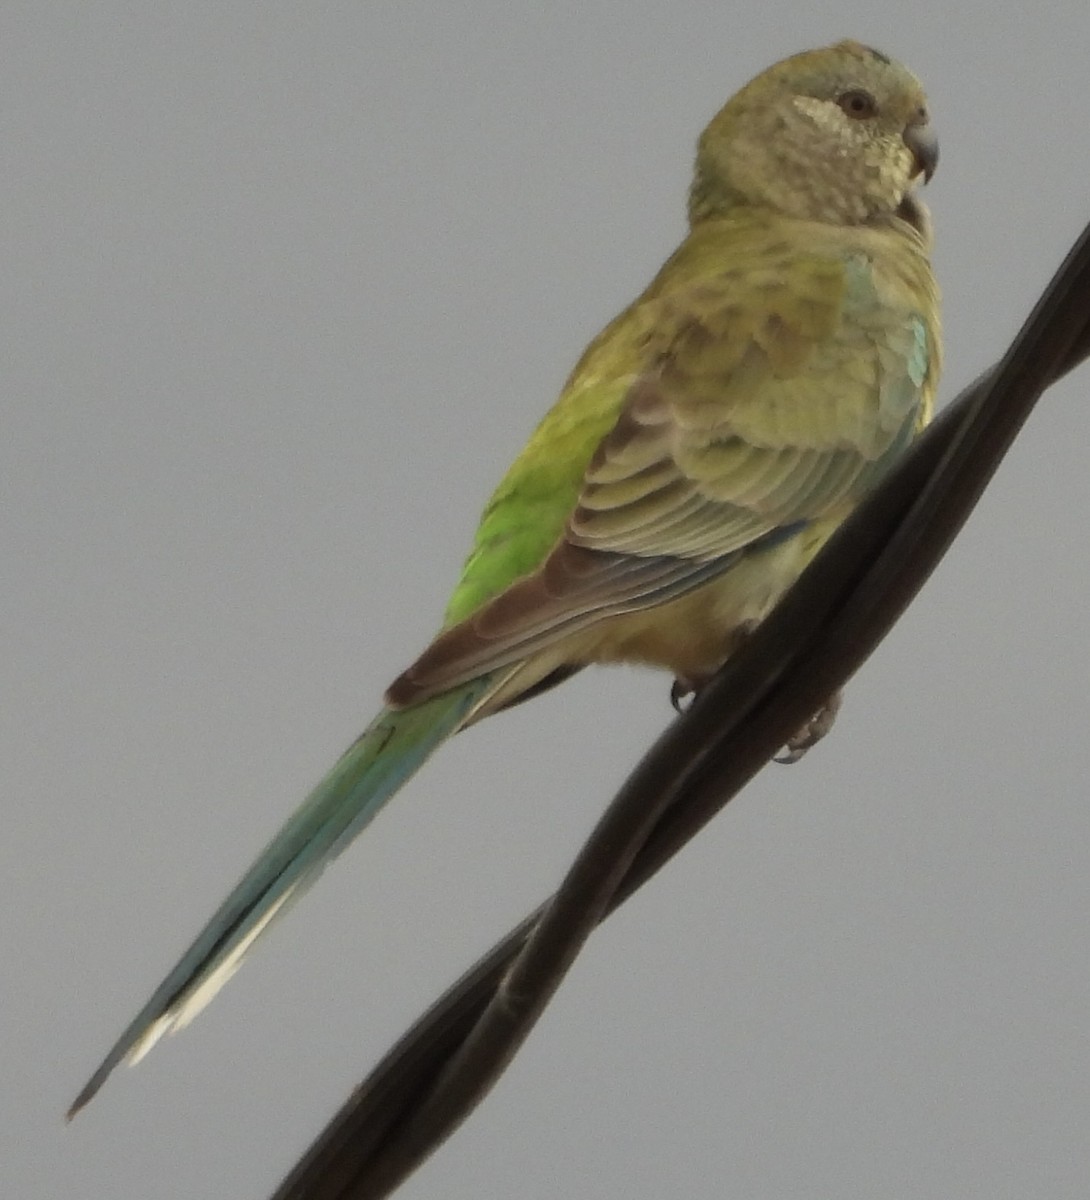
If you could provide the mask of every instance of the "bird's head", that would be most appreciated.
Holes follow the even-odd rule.
[[[768,68],[737,93],[712,120],[700,137],[689,212],[693,222],[721,213],[738,204],[768,208],[793,217],[844,224],[859,224],[896,214],[917,225],[925,220],[924,211],[911,193],[918,178],[929,179],[937,164],[938,150],[921,84],[907,69],[877,51],[851,41],[799,54]]]

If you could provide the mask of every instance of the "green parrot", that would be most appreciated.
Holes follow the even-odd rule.
[[[473,722],[544,690],[593,662],[662,666],[674,676],[675,698],[698,689],[715,673],[742,635],[763,618],[824,542],[930,418],[940,363],[939,299],[929,264],[930,222],[913,188],[936,168],[937,150],[921,85],[905,68],[872,48],[846,41],[788,58],[753,78],[715,116],[699,138],[685,238],[644,292],[588,345],[556,402],[491,496],[437,638],[389,688],[381,711],[271,841],[104,1059],[71,1108],[70,1117],[90,1100],[119,1061],[140,1059],[162,1034],[187,1024],[228,979],[268,924],[304,891],[444,740]],[[795,757],[823,732],[836,708],[832,703],[788,745]]]

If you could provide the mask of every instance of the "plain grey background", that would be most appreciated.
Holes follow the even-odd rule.
[[[621,779],[669,717],[665,676],[600,670],[455,740],[268,940],[208,1012],[134,1071],[121,1071],[70,1128],[61,1115],[87,1074],[260,846],[376,708],[382,688],[431,636],[485,497],[595,331],[638,291],[681,235],[692,144],[703,123],[744,80],[787,53],[853,35],[907,62],[928,84],[944,157],[930,191],[947,316],[947,398],[1001,351],[1090,213],[1090,9],[1080,0],[1015,7],[967,0],[527,5],[494,2],[7,3],[0,10],[2,728],[3,838],[0,844],[0,1193],[16,1198],[263,1198],[390,1042],[443,986],[549,890]],[[1090,1166],[1088,660],[1085,631],[1090,371],[1049,393],[939,573],[851,687],[836,733],[796,769],[770,767],[660,878],[595,936],[533,1037],[480,1111],[404,1188],[404,1196],[860,1198],[1085,1197]]]

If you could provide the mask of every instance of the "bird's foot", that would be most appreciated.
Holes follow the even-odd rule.
[[[679,677],[674,679],[670,691],[670,702],[675,711],[680,714],[689,710],[699,691],[699,686],[686,679]]]
[[[825,703],[785,744],[785,751],[779,755],[775,756],[774,761],[784,764],[792,764],[798,762],[814,745],[828,734],[834,724],[842,702],[842,692],[834,692]]]
[[[718,669],[718,665],[715,669],[691,678],[682,676],[675,677],[670,692],[670,703],[677,713],[684,713],[689,709],[701,690],[714,676]],[[733,629],[729,641],[729,652],[733,652],[753,631],[759,623],[755,620],[745,620]]]

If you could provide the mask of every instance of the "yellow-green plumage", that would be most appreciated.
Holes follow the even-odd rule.
[[[541,563],[562,536],[577,501],[587,506],[585,470],[600,443],[616,423],[634,384],[665,367],[674,378],[675,465],[711,497],[757,508],[735,516],[736,537],[725,536],[722,510],[671,523],[665,539],[639,541],[639,530],[654,521],[657,498],[646,475],[637,479],[612,462],[611,498],[598,478],[596,504],[614,500],[584,544],[635,553],[722,553],[746,544],[769,519],[816,519],[828,507],[852,503],[874,481],[885,449],[903,449],[902,422],[907,415],[916,429],[929,420],[939,365],[938,297],[927,259],[930,238],[925,209],[908,194],[917,167],[902,137],[884,130],[851,161],[839,155],[807,160],[805,144],[790,143],[785,157],[799,180],[762,175],[780,115],[772,100],[796,77],[825,90],[858,87],[859,78],[875,76],[896,94],[892,126],[907,126],[923,106],[922,92],[905,70],[863,47],[847,43],[791,59],[758,77],[723,109],[703,134],[690,202],[691,232],[643,294],[591,342],[555,403],[497,489],[483,515],[473,549],[446,611],[445,629],[460,623]],[[824,451],[853,449],[878,466],[854,472],[845,453],[819,462]],[[812,477],[808,511],[797,488],[807,474]],[[762,184],[777,204],[759,203]],[[616,509],[626,495],[640,504]],[[845,223],[846,212],[865,218]]]
[[[734,627],[759,618],[931,414],[939,363],[937,296],[927,259],[927,240],[914,225],[898,217],[877,225],[845,227],[739,205],[701,219],[643,295],[619,316],[585,352],[560,397],[498,488],[488,507],[448,613],[448,627],[464,622],[540,565],[562,537],[583,547],[644,558],[725,559],[785,526],[806,522],[797,545],[769,550],[759,564],[732,567],[679,610],[656,605],[653,589],[641,610],[575,630],[574,638],[493,639],[473,654],[459,653],[441,671],[416,671],[419,697],[543,649],[513,682],[515,692],[563,663],[629,660],[655,663],[689,679],[703,679],[726,657]],[[653,391],[661,419],[634,435],[617,423],[641,389]]]
[[[223,983],[274,916],[288,907],[444,739],[464,726],[593,662],[649,662],[696,687],[721,664],[749,623],[762,618],[839,523],[930,417],[940,358],[937,291],[928,265],[929,223],[912,186],[934,168],[936,154],[920,85],[902,66],[854,42],[786,59],[760,75],[730,100],[701,135],[689,201],[690,232],[647,289],[588,346],[558,399],[498,487],[486,509],[439,636],[390,688],[385,707],[264,851],[111,1050],[72,1108],[86,1104],[119,1060],[136,1058],[161,1034],[187,1022]]]

